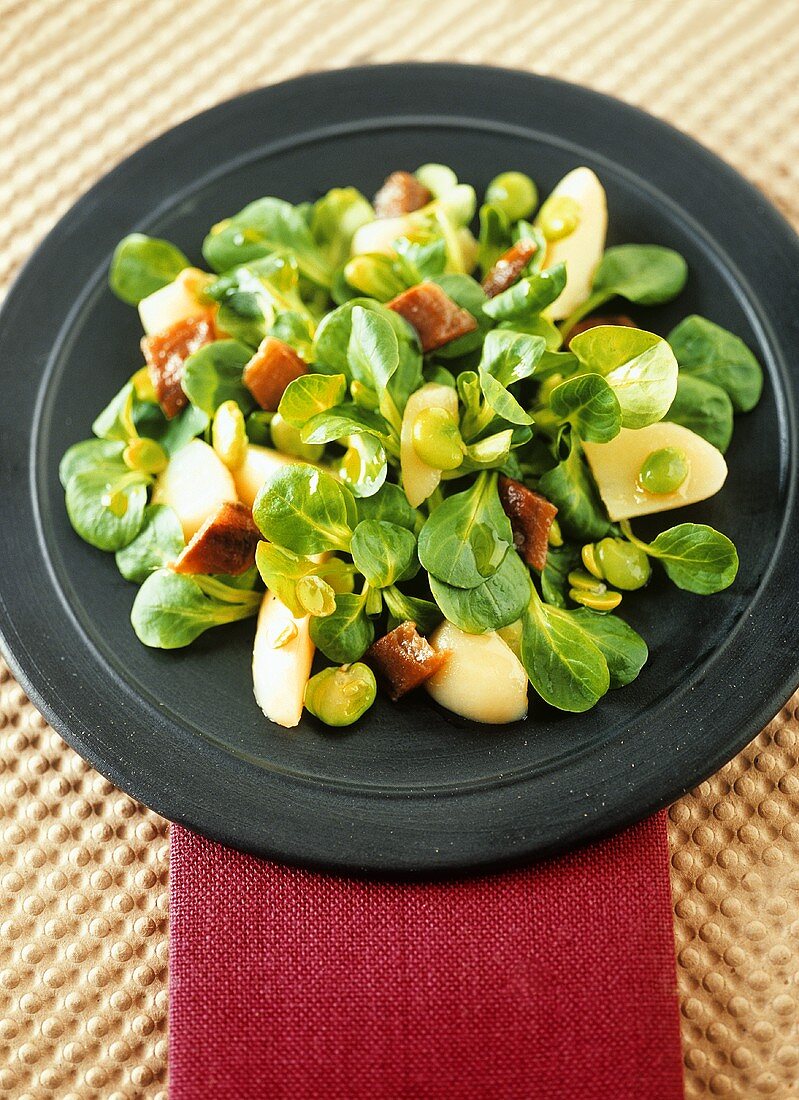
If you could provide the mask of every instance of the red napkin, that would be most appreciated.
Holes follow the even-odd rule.
[[[494,875],[435,884],[408,884],[350,880],[279,866],[228,850],[176,826],[171,831],[170,1100],[556,1100],[678,1100],[683,1097],[665,814],[661,814],[616,837],[557,860]]]

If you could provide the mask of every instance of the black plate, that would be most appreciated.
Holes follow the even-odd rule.
[[[796,408],[799,403],[799,241],[761,195],[698,144],[635,109],[573,85],[503,70],[445,65],[401,65],[313,75],[237,98],[179,126],[122,163],[72,208],[36,252],[13,289],[0,318],[2,401],[0,408],[0,600],[5,649],[16,675],[55,728],[98,769],[156,811],[227,844],[287,861],[338,868],[412,873],[487,865],[558,849],[618,828],[666,804],[731,758],[772,716],[796,686]],[[691,264],[688,288],[673,306],[639,313],[640,322],[662,333],[687,312],[701,312],[738,333],[756,350],[768,373],[764,398],[755,412],[737,420],[727,486],[719,497],[684,513],[725,530],[736,541],[743,565],[733,589],[711,598],[694,597],[658,583],[624,601],[624,613],[649,641],[652,659],[634,686],[612,693],[587,715],[565,716],[535,703],[526,722],[500,728],[480,727],[446,716],[420,694],[395,707],[382,700],[358,727],[332,734],[309,719],[291,733],[267,724],[253,701],[250,676],[251,623],[212,632],[185,652],[150,651],[137,642],[127,620],[135,589],[116,572],[114,560],[79,541],[67,522],[56,465],[67,446],[89,435],[92,418],[139,364],[137,312],[115,300],[105,285],[109,256],[120,237],[134,229],[168,237],[196,259],[207,227],[264,193],[299,201],[352,182],[371,195],[390,169],[443,161],[480,190],[498,170],[528,170],[545,193],[568,169],[586,163],[598,172],[609,194],[612,242],[654,242],[678,248]]]

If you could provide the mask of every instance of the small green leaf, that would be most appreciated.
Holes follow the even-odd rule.
[[[668,336],[680,367],[694,378],[716,385],[728,394],[736,412],[749,412],[758,402],[762,391],[763,375],[757,359],[742,340],[730,332],[701,316],[691,315],[683,320]]]
[[[545,566],[541,574],[541,590],[544,601],[557,607],[564,608],[569,606],[568,594],[571,584],[568,579],[568,574],[581,565],[581,558],[579,549],[573,545],[565,544],[561,547],[548,547]]]
[[[126,303],[136,305],[144,298],[172,282],[182,270],[190,266],[189,261],[179,249],[167,241],[134,232],[122,239],[115,250],[109,270],[109,285],[116,296]]]
[[[142,524],[147,498],[147,487],[151,478],[128,469],[120,460],[119,466],[107,464],[72,474],[67,484],[65,497],[67,512],[74,530],[87,542],[101,550],[116,551],[126,546],[137,534]]]
[[[610,678],[610,688],[613,689],[625,686],[635,680],[648,658],[648,648],[643,638],[625,622],[615,615],[599,613],[588,609],[579,609],[572,612],[572,618],[588,633],[607,661]]]
[[[647,553],[660,561],[669,577],[678,588],[699,594],[712,594],[723,590],[732,584],[737,574],[739,562],[735,546],[725,535],[704,524],[683,523],[659,534],[652,543],[644,547]]]
[[[69,448],[62,458],[59,468],[59,478],[64,489],[75,474],[93,470],[99,467],[107,468],[111,476],[126,472],[122,458],[126,443],[119,440],[89,439],[75,444]]]
[[[688,271],[686,262],[680,254],[673,250],[659,246],[628,244],[607,249],[594,277],[591,297],[602,293],[604,302],[614,296],[620,296],[631,302],[643,305],[653,305],[668,302],[678,295],[685,285]]]
[[[558,263],[552,267],[523,279],[488,301],[483,308],[485,313],[496,321],[517,320],[525,320],[539,313],[558,298],[566,284],[566,264]]]
[[[302,273],[313,282],[324,287],[330,287],[331,270],[300,211],[287,202],[276,198],[267,197],[252,202],[237,214],[213,228],[203,243],[203,255],[214,271],[222,272],[276,252],[288,251],[294,255]]]
[[[389,630],[403,622],[409,621],[414,622],[419,633],[425,635],[430,633],[442,620],[443,614],[438,605],[428,600],[406,595],[395,587],[384,588],[383,595],[390,615]]]
[[[372,588],[383,588],[414,577],[419,567],[416,551],[416,539],[413,533],[406,528],[383,520],[362,520],[353,531],[350,549],[356,567]]]
[[[558,508],[558,521],[567,536],[585,541],[598,539],[613,532],[613,528],[602,503],[577,441],[567,436],[562,443],[567,455],[553,468],[542,475],[539,482],[539,491]]]
[[[480,474],[471,488],[448,498],[430,515],[421,531],[418,549],[420,561],[430,574],[440,580],[460,588],[475,588],[497,571],[513,541],[510,523],[499,500],[496,474]]]
[[[375,214],[371,203],[354,187],[332,188],[312,205],[310,228],[319,250],[330,268],[335,269],[345,262],[350,254],[353,235],[360,226],[374,220]]]
[[[257,592],[240,593],[240,598],[235,602],[205,594],[200,582],[209,582],[211,578],[197,579],[175,573],[168,569],[161,569],[149,575],[136,595],[131,613],[131,624],[141,643],[154,648],[171,649],[185,647],[208,629],[255,615],[260,605],[261,594]],[[224,592],[227,586],[217,581],[215,590]]]
[[[112,399],[103,411],[97,416],[92,425],[92,432],[101,439],[127,441],[136,436],[137,430],[134,421],[134,408],[135,398],[133,384],[128,381]]]
[[[365,600],[363,595],[349,594],[336,595],[336,610],[330,615],[323,618],[315,617],[310,620],[310,634],[313,642],[329,660],[341,664],[348,664],[360,659],[374,640],[374,625],[365,610]]]
[[[309,373],[291,381],[284,392],[279,405],[278,412],[283,419],[296,428],[300,429],[317,414],[324,413],[341,402],[346,394],[347,380],[343,374],[333,375],[324,375]]]
[[[511,235],[510,220],[503,208],[486,202],[479,210],[479,243],[478,262],[484,278],[502,254],[511,247]]]
[[[245,414],[255,407],[255,402],[242,381],[243,370],[251,358],[251,352],[249,348],[235,340],[221,340],[206,345],[188,357],[184,364],[181,385],[191,403],[211,417],[219,406],[227,400],[235,400]]]
[[[574,613],[542,603],[534,594],[522,618],[523,625],[521,651],[521,658],[534,689],[547,703],[561,710],[580,713],[592,708],[609,689],[610,679],[607,661],[587,630],[575,619]]]
[[[380,520],[403,527],[410,531],[416,532],[422,521],[422,514],[408,503],[407,498],[401,487],[392,483],[386,483],[376,496],[361,498],[356,502],[359,520]]]
[[[722,388],[695,375],[681,371],[679,375],[676,396],[664,419],[685,426],[712,444],[724,453],[729,445],[733,431],[733,406],[729,396]]]
[[[380,395],[386,388],[399,363],[399,346],[396,334],[389,323],[381,315],[356,305],[352,311],[352,325],[348,348],[348,358],[352,376],[373,389]]]
[[[355,501],[350,491],[331,475],[317,468],[305,465],[291,465],[278,470],[268,478],[256,497],[253,508],[253,518],[266,539],[286,548],[299,555],[311,555],[335,549],[347,550],[357,516]]]
[[[635,429],[657,422],[665,416],[676,395],[678,371],[677,361],[667,342],[657,335],[642,330],[619,326],[598,326],[582,333],[572,339],[570,349],[587,369],[603,375],[618,399],[622,417],[622,426]]]
[[[364,432],[359,434],[353,434],[349,437],[347,449],[338,467],[338,473],[342,480],[357,498],[367,498],[376,495],[385,483],[388,470],[386,452],[380,437],[372,433]]]
[[[487,404],[499,418],[509,423],[522,426],[531,424],[533,420],[506,387],[481,366],[479,372],[480,387]]]
[[[511,550],[506,555],[496,572],[478,586],[466,589],[448,584],[431,575],[429,581],[432,594],[445,617],[461,629],[469,633],[482,633],[509,625],[520,617],[529,600],[531,583],[529,573],[516,552]]]
[[[563,382],[552,391],[549,400],[550,408],[560,421],[568,421],[581,439],[591,442],[604,443],[616,437],[621,429],[621,409],[615,393],[607,381],[599,374],[587,374],[576,376]]]
[[[126,546],[116,552],[116,564],[124,579],[140,584],[153,572],[175,561],[184,548],[185,542],[181,524],[173,509],[164,505],[148,505],[144,511],[143,523],[136,537]]]

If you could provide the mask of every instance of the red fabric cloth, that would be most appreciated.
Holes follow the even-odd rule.
[[[678,1100],[683,1097],[665,816],[661,814],[617,837],[557,860],[491,876],[437,884],[405,884],[348,880],[275,865],[230,851],[175,826],[171,832],[170,1093],[172,1100],[498,1100]]]

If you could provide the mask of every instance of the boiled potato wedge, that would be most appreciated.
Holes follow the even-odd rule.
[[[251,508],[259,490],[268,477],[284,466],[301,462],[301,460],[287,456],[271,448],[250,444],[247,448],[245,457],[242,463],[232,471],[239,499]]]
[[[402,419],[400,446],[400,457],[403,489],[409,502],[413,507],[417,507],[433,493],[441,481],[442,472],[426,464],[419,458],[413,445],[413,428],[415,420],[424,409],[435,407],[443,408],[457,419],[458,415],[458,399],[456,391],[451,387],[435,383],[428,383],[412,394],[407,403]]]
[[[253,654],[253,683],[256,700],[267,718],[278,725],[288,728],[297,727],[302,714],[304,696],[312,665],[315,648],[309,633],[309,617],[296,618],[274,594],[266,592],[259,612]]]
[[[594,274],[604,252],[607,227],[607,205],[605,191],[595,173],[587,167],[579,167],[568,173],[554,188],[550,197],[565,197],[573,199],[580,206],[580,222],[572,233],[562,239],[549,242],[545,262],[545,268],[563,261],[566,265],[567,283],[562,293],[546,310],[552,320],[561,320],[567,317],[589,297]]]
[[[659,422],[637,430],[622,428],[618,436],[606,444],[584,443],[584,450],[598,488],[611,520],[616,521],[669,510],[706,499],[721,490],[727,475],[727,466],[722,453],[704,439],[684,426],[667,422]],[[642,465],[651,453],[665,448],[677,448],[685,454],[688,462],[688,474],[679,489],[666,494],[650,494],[639,485],[639,475]]]
[[[159,476],[153,490],[152,503],[170,506],[176,513],[181,523],[186,541],[190,540],[208,518],[217,512],[223,503],[237,501],[237,494],[232,475],[213,449],[200,439],[194,439],[184,446],[171,458],[167,467]]]
[[[431,636],[429,642],[435,651],[448,651],[449,657],[441,669],[425,682],[425,688],[436,702],[464,718],[487,724],[502,724],[519,720],[526,716],[528,704],[528,677],[520,661],[498,634],[492,632],[472,636],[445,620]]]
[[[212,309],[200,299],[200,293],[204,285],[210,281],[211,277],[197,268],[186,268],[170,283],[144,298],[139,303],[138,308],[141,321],[145,332],[148,336],[164,331],[177,323],[190,318],[212,316]]]

